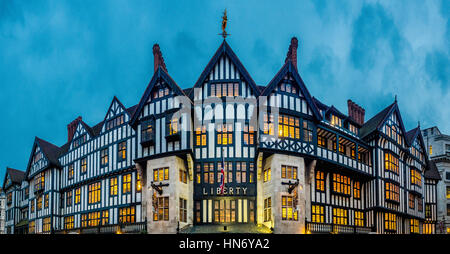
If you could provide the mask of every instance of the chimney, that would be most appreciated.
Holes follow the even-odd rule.
[[[68,142],[70,142],[71,141],[74,134],[76,130],[76,128],[78,124],[78,122],[82,120],[82,117],[80,116],[78,117],[70,123],[67,125],[68,135]]]
[[[298,41],[296,37],[294,37],[291,39],[291,43],[289,47],[289,49],[285,60],[285,64],[288,60],[291,60],[292,63],[297,70],[297,57]]]
[[[360,106],[349,99],[347,102],[348,106],[348,115],[356,122],[361,125],[365,124],[364,123],[365,114],[365,110]]]
[[[160,65],[164,71],[168,72],[167,71],[164,60],[161,53],[160,48],[158,44],[154,44],[153,48],[154,62],[154,71],[155,73]]]

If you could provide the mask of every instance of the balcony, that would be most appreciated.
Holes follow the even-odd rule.
[[[344,234],[367,234],[373,232],[371,227],[366,227],[353,226],[345,225],[337,225],[333,224],[319,223],[307,222],[306,224],[307,232],[310,233],[323,233]]]
[[[364,163],[362,163],[357,160],[347,156],[325,148],[321,147],[317,147],[317,156],[327,160],[332,161],[351,168],[364,172],[364,173],[372,175],[373,171],[372,166]]]
[[[147,228],[147,223],[145,222],[138,222],[140,223],[124,224],[118,224],[101,226],[93,227],[88,227],[69,230],[61,230],[54,233],[69,233],[76,232],[80,234],[119,234],[117,233],[123,234],[121,233],[137,234],[141,233],[146,232]]]

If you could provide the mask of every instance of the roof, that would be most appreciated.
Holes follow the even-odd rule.
[[[25,178],[25,172],[20,170],[15,169],[7,167],[7,174],[9,174],[11,178],[11,182],[21,184],[21,183]]]
[[[396,102],[395,102],[390,105],[381,111],[373,117],[366,122],[364,124],[359,131],[360,137],[363,138],[378,129],[378,127],[382,124],[393,108],[396,104]]]
[[[409,146],[411,146],[416,137],[420,132],[420,128],[419,126],[409,131],[405,134],[405,138],[408,145],[409,143]]]
[[[37,141],[40,147],[42,152],[43,152],[45,157],[48,159],[50,163],[56,166],[60,166],[59,160],[58,159],[62,152],[61,148],[55,145],[37,137],[36,136],[36,141]]]
[[[177,84],[167,72],[160,66],[158,68],[153,75],[139,103],[140,104],[137,104],[132,116],[129,122],[132,127],[136,125],[137,118],[147,101],[150,95],[153,88],[157,83],[158,80],[161,79],[165,80],[168,85],[170,86],[173,91],[179,95],[189,98],[183,90]],[[192,103],[191,99],[189,101]]]
[[[229,57],[231,62],[234,64],[239,71],[241,75],[247,82],[253,90],[255,94],[255,97],[258,97],[260,93],[259,89],[252,78],[239,59],[225,40],[224,39],[222,43],[218,48],[213,56],[208,63],[193,87],[194,88],[202,86],[212,69],[219,60],[222,55],[225,55]],[[190,90],[189,98],[194,97],[193,95],[194,89]]]
[[[434,161],[430,160],[428,164],[428,166],[424,174],[424,177],[428,179],[439,180],[437,181],[441,180],[441,178],[438,170]]]

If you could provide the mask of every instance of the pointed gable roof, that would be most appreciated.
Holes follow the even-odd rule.
[[[123,110],[125,112],[129,115],[130,118],[130,120],[133,115],[138,105],[128,108],[127,109],[115,95],[113,98],[102,122],[99,123],[93,127],[91,129],[93,133],[93,136],[98,136],[100,133],[103,127],[103,126],[107,121],[108,116],[114,104],[115,101]]]
[[[375,131],[380,129],[381,127],[392,113],[396,113],[399,121],[400,127],[404,136],[405,136],[406,139],[406,133],[401,116],[396,99],[393,103],[381,111],[373,117],[366,122],[361,128],[359,134],[360,132],[360,137],[363,138],[367,136]]]
[[[413,143],[416,138],[420,133],[420,128],[419,126],[415,128],[407,132],[406,131],[405,138],[406,140],[410,147]],[[423,147],[422,147],[423,149],[425,148]]]
[[[3,183],[3,190],[4,190],[9,186],[5,186],[8,176],[8,174],[11,180],[11,185],[14,184],[21,184],[21,183],[25,178],[25,172],[23,171],[7,167],[5,177]]]
[[[317,120],[321,120],[322,118],[319,111],[310,94],[304,83],[297,70],[292,63],[289,58],[287,61],[281,68],[274,77],[264,89],[261,93],[262,96],[269,96],[270,94],[284,77],[289,73],[290,73],[298,85],[301,91],[313,113]]]
[[[188,98],[184,91],[183,91],[171,77],[161,66],[158,66],[158,68],[155,72],[146,89],[138,105],[135,106],[135,109],[130,121],[130,125],[134,128],[136,125],[138,117],[143,108],[151,94],[151,92],[153,88],[157,83],[158,79],[163,79],[176,94],[180,96],[184,96]],[[190,102],[192,103],[191,99]]]
[[[61,167],[58,157],[61,155],[61,151],[60,147],[57,146],[44,140],[37,137],[36,136],[36,141],[37,141],[45,157],[49,160],[50,164],[55,165],[53,166]]]
[[[192,98],[194,97],[192,93],[196,90],[194,89],[202,86],[204,82],[214,67],[218,62],[223,55],[227,56],[236,67],[244,79],[250,86],[256,98],[260,95],[260,91],[258,87],[239,59],[231,48],[225,40],[224,40],[215,53],[201,74],[194,86],[189,93],[189,97]]]
[[[25,174],[27,177],[29,174],[29,172],[36,147],[39,146],[40,149],[43,155],[47,160],[49,164],[45,167],[47,168],[53,166],[60,168],[62,166],[61,165],[58,159],[60,155],[64,152],[64,150],[57,146],[51,143],[37,137],[35,137],[35,139],[27,167]]]
[[[428,179],[437,180],[437,181],[441,180],[441,177],[438,170],[436,165],[434,161],[430,160],[427,165],[427,168],[424,174],[424,177]]]

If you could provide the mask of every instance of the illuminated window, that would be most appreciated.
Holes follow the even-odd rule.
[[[132,193],[131,192],[131,173],[130,173],[122,176],[122,194]]]
[[[318,146],[320,147],[327,148],[327,141],[325,137],[321,136],[317,136],[318,140]]]
[[[85,173],[86,173],[87,169],[87,158],[85,157],[86,158],[82,158],[80,162],[80,166],[81,164],[80,169],[82,174]]]
[[[81,189],[79,188],[78,187],[75,191],[75,204],[79,204],[81,201]]]
[[[315,186],[317,191],[321,191],[324,192],[325,190],[325,181],[324,172],[320,171],[316,171]]]
[[[49,206],[49,194],[47,194],[49,193],[45,194],[44,199],[44,208],[48,208]]]
[[[179,169],[179,178],[180,182],[185,183],[187,183],[187,171],[184,169]]]
[[[351,152],[351,157],[352,159],[356,159],[356,148],[354,147],[352,147],[350,148]]]
[[[35,200],[32,200],[31,203],[31,213],[34,213],[35,209]]]
[[[43,219],[42,230],[44,232],[50,232],[51,226],[51,218],[49,217],[47,217]]]
[[[249,183],[253,183],[254,181],[254,163],[250,162],[252,163],[249,163]]]
[[[293,85],[288,83],[282,83],[281,85],[280,83],[279,89],[280,91],[293,94],[296,94],[297,92],[296,86]]]
[[[297,221],[298,219],[298,211],[295,209],[293,200],[294,201],[292,196],[282,196],[282,220],[293,220]]]
[[[69,165],[68,172],[68,179],[71,180],[74,178],[74,167],[73,163]]]
[[[339,143],[339,153],[340,153],[344,155],[345,155],[345,145],[341,143]]]
[[[429,155],[432,155],[432,145],[430,145],[429,148]]]
[[[267,168],[263,170],[263,174],[264,178],[263,177],[263,182],[267,182],[271,180],[271,168]]]
[[[142,188],[141,179],[140,173],[138,172],[136,172],[136,190],[137,192],[141,192]]]
[[[342,120],[338,117],[334,115],[332,115],[331,118],[331,123],[332,125],[342,127]]]
[[[202,164],[198,163],[196,165],[196,183],[199,184],[201,183],[201,165]]]
[[[247,179],[247,163],[245,162],[236,162],[236,183],[245,183]],[[229,172],[228,177],[231,181],[232,177],[232,173],[231,171],[232,165],[230,162],[227,167],[225,173]]]
[[[172,118],[168,120],[168,135],[174,135],[178,133],[179,129],[179,124],[178,124],[179,119],[175,117],[172,117]]]
[[[267,197],[269,198],[264,199],[264,222],[271,221],[271,207],[272,209],[271,202],[271,197]]]
[[[232,124],[222,124],[224,125],[219,125],[217,129],[217,144],[220,145],[229,145],[233,144],[233,139]]]
[[[157,87],[156,86],[154,91],[153,94],[153,99],[156,99],[164,97],[169,95],[170,93],[170,91],[168,87],[165,87],[161,85]]]
[[[239,96],[239,83],[228,83],[222,84],[218,83],[216,84],[210,84],[211,96],[220,97],[228,97]]]
[[[361,197],[361,186],[360,182],[356,181],[353,184],[353,195],[355,199],[360,199]]]
[[[350,195],[350,179],[349,177],[334,173],[333,174],[333,179],[332,183],[333,187],[333,192],[346,195]]]
[[[293,180],[297,179],[297,167],[282,165],[281,168],[281,178],[286,179],[293,179]]]
[[[213,184],[214,182],[214,164],[212,163],[205,163],[204,162],[203,167],[204,183],[208,183]]]
[[[255,142],[255,131],[253,126],[248,126],[250,125],[246,124],[244,126],[244,135],[243,133],[244,140],[244,144],[247,145],[253,145]]]
[[[417,219],[410,219],[410,232],[413,233],[418,234],[419,232],[419,220]]]
[[[355,222],[355,226],[364,227],[364,213],[360,211],[355,211],[354,218]]]
[[[29,224],[28,229],[29,227],[29,234],[34,234],[35,232],[35,221],[30,221]]]
[[[118,193],[118,178],[116,177],[112,177],[114,178],[110,178],[110,196],[116,196]]]
[[[102,167],[107,166],[108,162],[108,148],[104,148],[106,149],[101,150],[100,154],[101,158],[101,161],[100,166]]]
[[[420,173],[417,169],[413,168],[412,167],[410,171],[411,175],[411,184],[421,187],[422,183],[422,177]]]
[[[109,224],[109,211],[107,210],[103,210],[102,212],[102,216],[101,221],[102,225],[105,225]]]
[[[324,223],[324,206],[320,205],[312,205],[311,215],[312,217],[312,222],[317,223]]]
[[[450,199],[450,186],[446,186],[446,198],[449,199]]]
[[[97,212],[93,212],[82,214],[81,217],[81,227],[95,227],[99,225],[100,225],[101,219],[101,215],[102,215],[100,211],[95,211]]]
[[[135,206],[129,206],[131,207],[127,207],[119,208],[119,223],[123,224],[130,223],[135,223],[136,221],[136,215]]]
[[[296,117],[284,115],[279,115],[278,120],[278,129],[279,137],[296,139],[300,139],[300,119]],[[307,131],[309,131],[310,126],[307,124],[306,126],[308,127]],[[309,141],[309,137],[310,136],[306,137]]]
[[[348,211],[347,209],[337,208],[333,208],[333,224],[340,225],[348,225]]]
[[[64,217],[64,228],[67,229],[73,229],[74,227],[74,217],[73,215],[71,216]]]
[[[385,151],[385,169],[386,171],[390,171],[398,175],[399,173],[399,159],[391,153],[387,151]]]
[[[167,197],[159,197],[157,198],[156,207],[156,212],[154,212],[153,220],[156,221],[168,221],[169,219],[169,198]]]
[[[187,200],[182,198],[180,198],[179,201],[179,212],[180,222],[187,222]]]
[[[428,223],[423,223],[423,234],[433,234],[434,232],[433,228],[434,224]]]
[[[91,204],[97,203],[101,201],[101,182],[95,182],[97,183],[90,184],[88,187],[88,203]]]
[[[263,122],[263,133],[266,134],[270,135],[274,135],[274,118],[273,114],[264,113]]]
[[[303,140],[306,142],[312,142],[313,140],[313,127],[311,122],[304,120],[303,121]]]
[[[37,209],[39,212],[42,208],[42,195],[40,195],[37,200]]]
[[[357,134],[358,130],[357,127],[351,124],[349,124],[349,128],[350,132],[355,133],[353,134]]]
[[[156,182],[165,180],[169,180],[169,169],[167,166],[166,168],[162,168],[154,169],[153,172],[153,181]]]
[[[118,143],[118,162],[120,162],[126,160],[127,146],[126,141],[125,141]]]
[[[72,191],[68,191],[66,195],[66,205],[67,207],[71,207],[72,205]]]
[[[206,146],[206,126],[202,126],[197,128],[195,134],[196,146]]]
[[[399,202],[399,186],[390,182],[385,182],[385,199],[389,201],[392,201]]]

